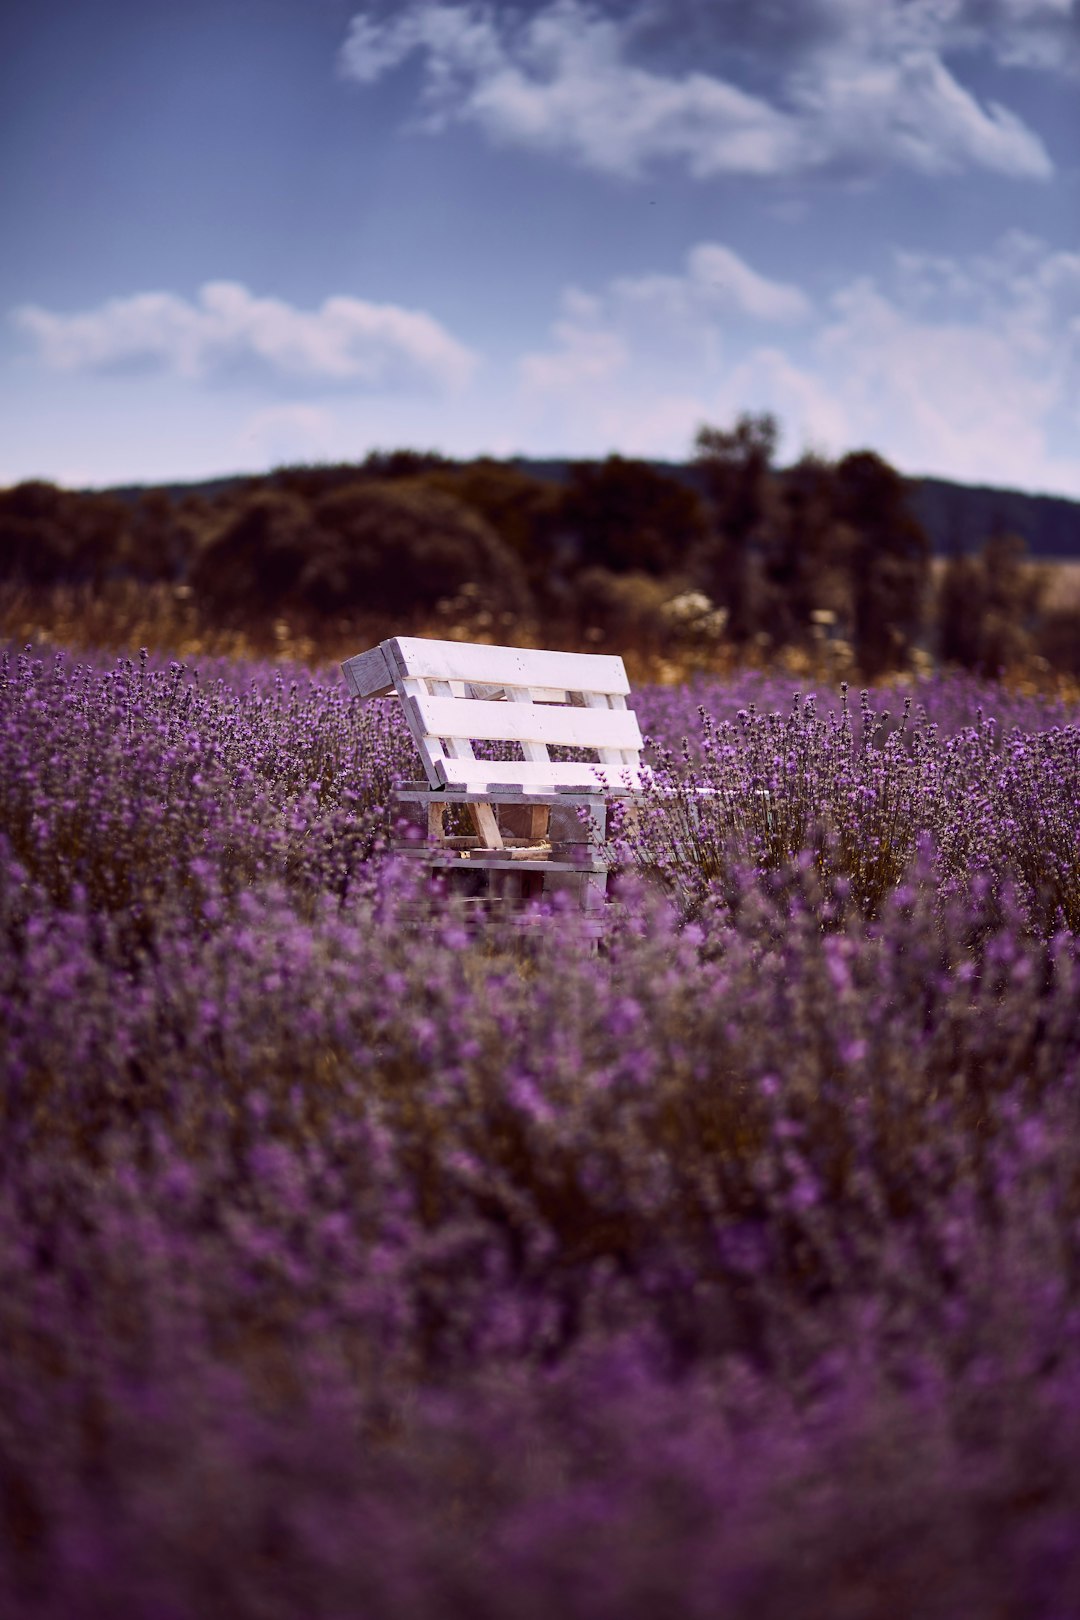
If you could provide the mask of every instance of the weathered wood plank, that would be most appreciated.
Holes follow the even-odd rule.
[[[634,767],[568,762],[535,762],[531,761],[502,763],[474,759],[446,758],[436,763],[436,772],[442,785],[447,788],[460,787],[485,791],[489,797],[502,797],[504,790],[521,791],[536,785],[622,792],[640,786],[640,772]]]
[[[609,722],[632,720],[637,739],[628,749],[626,744],[618,740],[618,726],[613,724],[611,730],[611,739],[599,749],[600,763],[607,765],[636,765],[642,743],[636,715],[626,709],[625,699],[620,695],[609,695],[586,691],[583,695],[587,710],[606,716]]]
[[[529,700],[535,702],[565,704],[570,701],[570,695],[565,689],[540,686],[519,687],[471,681],[467,682],[452,682],[451,686],[457,696],[459,686],[461,695],[474,699],[487,700],[510,698],[521,701]]]
[[[551,821],[551,807],[542,805],[499,802],[499,819],[505,842],[509,841],[508,835],[522,837],[535,841],[547,838]]]
[[[341,666],[347,683],[354,694],[364,700],[394,692],[394,675],[381,645],[346,660]]]
[[[571,691],[591,691],[626,694],[630,689],[622,659],[612,655],[572,653],[480,645],[413,637],[397,637],[381,644],[384,648],[393,649],[403,673],[424,679],[457,680],[500,686],[546,687]]]
[[[459,699],[442,696],[408,698],[407,707],[414,728],[428,736],[450,739],[463,738],[606,749],[615,753],[612,764],[622,764],[621,751],[639,751],[643,743],[636,714],[630,710],[614,711],[608,708],[576,708],[554,705],[537,705],[528,701],[498,702]]]
[[[439,781],[438,767],[445,757],[445,751],[438,737],[419,729],[410,720],[410,729],[422,760],[429,782],[436,785]],[[403,701],[407,718],[409,714],[409,699],[428,696],[425,683],[418,679],[403,676],[396,668],[395,681]],[[392,668],[394,662],[392,652],[390,658]]]
[[[545,742],[526,739],[521,739],[520,746],[525,760],[536,762],[547,761],[549,758],[548,749]],[[523,712],[527,711],[530,715],[536,712],[531,699],[531,689],[510,687],[507,692],[508,700],[520,708],[524,704]],[[553,712],[562,713],[561,709]]]
[[[596,875],[606,876],[607,864],[599,859],[571,864],[545,858],[531,859],[526,851],[519,856],[511,852],[467,852],[460,854],[452,850],[444,854],[436,850],[413,847],[400,852],[408,858],[434,868],[462,871],[475,870],[532,870],[565,877]]]
[[[571,808],[593,796],[602,802],[606,798],[628,799],[635,802],[643,796],[638,788],[627,791],[621,784],[617,787],[575,784],[521,789],[500,786],[498,801],[500,805],[541,805],[555,809]],[[489,795],[486,790],[456,787],[448,788],[432,788],[425,784],[411,784],[392,791],[396,802],[427,804],[435,801],[445,804],[466,804],[488,799]]]
[[[532,805],[560,806],[573,803],[580,792],[591,791],[574,784],[567,785],[553,784],[550,788],[520,789],[500,788],[499,802]],[[462,803],[487,797],[486,792],[468,788],[432,788],[425,784],[404,784],[394,791],[394,799],[404,802],[427,803],[432,800],[445,804]],[[592,791],[604,796],[645,802],[648,773],[647,768],[640,768],[636,785],[628,793],[620,781],[616,787],[593,787]],[[732,792],[701,787],[695,790],[694,799],[700,803],[711,799],[734,800]],[[770,799],[769,790],[755,789],[754,796],[765,801]],[[649,798],[664,796],[658,787],[651,785],[647,790]]]
[[[490,803],[469,804],[468,813],[484,846],[493,850],[502,850],[504,846],[495,811]],[[474,752],[469,739],[447,738],[447,748],[450,760],[469,762],[474,761]],[[461,700],[451,697],[449,682],[431,678],[430,687],[436,698],[455,706]],[[407,701],[410,709],[416,702],[428,700],[411,695]],[[420,735],[413,728],[418,740]]]

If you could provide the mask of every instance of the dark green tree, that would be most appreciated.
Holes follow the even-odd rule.
[[[288,610],[311,618],[336,613],[392,614],[406,624],[467,584],[478,586],[482,604],[496,610],[524,611],[529,595],[519,563],[486,524],[458,500],[416,482],[385,484],[361,481],[333,491],[311,503],[279,491],[263,491],[250,497],[226,522],[200,556],[191,577],[198,596],[229,612],[272,614]]]
[[[745,641],[755,630],[753,559],[767,545],[776,496],[772,465],[779,436],[778,420],[771,414],[742,413],[731,430],[702,425],[696,434],[694,460],[703,477],[713,515],[713,534],[700,555],[699,573],[704,588],[716,603],[728,611],[728,632],[735,641]]]
[[[0,491],[0,577],[31,585],[63,583],[98,583],[123,569],[130,547],[131,510],[114,495],[66,490],[48,481],[31,480]]]
[[[837,515],[850,534],[854,644],[856,659],[867,680],[907,664],[912,644],[922,628],[923,605],[930,572],[930,544],[924,529],[907,507],[907,489],[902,476],[876,453],[863,450],[846,455],[835,468]]]
[[[811,631],[811,615],[816,610],[834,607],[839,594],[844,561],[843,538],[835,519],[836,490],[832,464],[809,452],[778,478],[779,497],[763,567],[763,623],[776,644],[807,640]]]
[[[542,591],[551,569],[554,538],[558,526],[562,496],[558,486],[506,463],[486,457],[461,466],[449,465],[428,471],[416,482],[454,498],[476,513],[494,532],[519,561],[534,591]]]
[[[270,617],[298,599],[300,578],[312,539],[312,523],[309,505],[297,496],[265,488],[245,498],[222,523],[199,554],[191,570],[190,581],[198,601],[229,615]]]
[[[481,517],[456,498],[417,480],[388,484],[356,484],[324,497],[314,505],[315,530],[298,586],[305,602],[320,612],[350,610],[393,613],[405,617],[430,611],[440,599],[451,598],[467,584],[479,587],[478,601],[490,612],[525,612],[530,596],[520,563]]]
[[[1039,571],[1030,566],[1025,540],[1018,536],[1000,531],[990,537],[976,556],[959,553],[947,560],[938,594],[939,651],[942,660],[994,675],[1029,651],[1037,628],[1038,612],[1044,583]]]
[[[700,498],[693,490],[641,460],[612,455],[601,463],[581,462],[573,464],[559,514],[561,529],[572,538],[580,568],[602,568],[614,573],[639,572],[657,576],[676,572],[684,567],[691,552],[701,544],[706,532],[706,517]]]
[[[374,450],[369,453],[362,464],[362,471],[365,476],[380,481],[393,481],[403,479],[412,479],[440,467],[451,467],[455,464],[441,453],[435,450],[419,451],[407,448],[400,448],[390,451]]]
[[[150,488],[138,497],[130,516],[129,551],[124,560],[126,571],[137,579],[178,581],[185,577],[197,549],[200,526],[196,507],[171,499],[167,492],[159,488]]]
[[[943,662],[958,664],[965,668],[978,669],[984,662],[984,633],[986,610],[984,573],[978,558],[964,553],[956,553],[949,557],[943,570],[937,595],[938,641],[939,656]]]

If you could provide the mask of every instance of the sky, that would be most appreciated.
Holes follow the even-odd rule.
[[[730,426],[740,411],[774,411],[781,425],[780,460],[872,447],[905,472],[1080,497],[1080,0],[395,0],[49,0],[7,3],[0,20],[0,484],[37,476],[76,486],[193,479],[290,463],[359,460],[372,450],[407,446],[455,455],[689,458],[699,425]]]

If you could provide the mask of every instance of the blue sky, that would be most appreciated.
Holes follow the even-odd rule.
[[[728,424],[741,409],[774,409],[783,425],[782,458],[872,446],[906,471],[1080,496],[1080,0],[535,0],[513,5],[471,0],[65,0],[6,9],[0,24],[0,482],[38,475],[77,485],[199,477],[301,460],[359,459],[374,447],[433,447],[452,454],[686,457],[699,423]]]

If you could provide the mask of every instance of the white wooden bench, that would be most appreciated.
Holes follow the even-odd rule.
[[[642,739],[636,715],[626,705],[629,684],[621,657],[511,648],[398,636],[346,661],[342,667],[351,690],[363,701],[397,694],[428,779],[397,790],[398,804],[427,812],[419,849],[432,868],[486,871],[490,893],[525,897],[572,889],[585,911],[603,905],[607,884],[607,811],[611,801],[632,797],[641,784]],[[455,832],[445,826],[450,806],[463,806],[472,832]],[[553,748],[576,756],[553,759]]]

